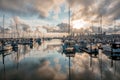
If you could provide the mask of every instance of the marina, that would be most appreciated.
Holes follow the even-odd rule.
[[[37,79],[42,79],[46,80],[47,79],[56,80],[63,79],[61,80],[66,80],[71,78],[71,80],[76,79],[74,80],[81,79],[86,79],[86,75],[91,80],[107,80],[108,78],[108,72],[110,76],[111,74],[111,80],[118,79],[119,79],[119,60],[118,58],[114,59],[112,58],[108,58],[111,56],[106,55],[102,49],[99,49],[99,54],[97,54],[97,57],[91,56],[91,53],[87,52],[88,51],[72,52],[70,51],[70,54],[69,51],[67,53],[63,53],[62,50],[62,44],[64,44],[61,39],[53,39],[49,40],[46,40],[39,45],[40,44],[36,42],[32,42],[34,43],[32,48],[31,49],[30,44],[26,45],[22,44],[17,45],[19,46],[17,51],[10,50],[1,52],[0,59],[0,79],[7,79],[11,80],[16,79],[23,79],[21,80],[30,79],[30,80]],[[29,77],[32,75],[37,75],[34,77]],[[111,55],[111,52],[107,54]],[[22,74],[24,74],[24,77],[22,77]],[[14,76],[18,76],[19,77],[14,77]],[[68,50],[72,50],[70,49],[72,48],[68,49]],[[76,43],[72,44],[75,45]],[[72,40],[71,42],[73,43]],[[118,55],[113,55],[116,56]],[[119,47],[118,49],[120,49]],[[94,74],[94,78],[93,76]],[[27,66],[24,66],[25,65]],[[50,73],[47,73],[48,72]]]
[[[120,5],[120,0],[20,0],[0,0],[0,80],[120,80],[120,9],[119,11]]]

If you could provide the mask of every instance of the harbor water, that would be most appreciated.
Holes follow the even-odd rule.
[[[89,80],[119,80],[120,78],[120,64],[119,60],[117,61],[112,61],[107,55],[102,52],[102,50],[99,50],[99,55],[96,57],[91,58],[88,53],[82,52],[76,53],[74,57],[68,57],[63,53],[62,52],[62,41],[58,39],[52,39],[54,40],[50,40],[42,42],[42,43],[40,46],[38,43],[34,43],[33,47],[31,47],[28,45],[19,45],[19,47],[17,51],[12,51],[12,50],[4,52],[3,54],[1,51],[0,56],[0,80]],[[113,64],[113,66],[110,65]]]

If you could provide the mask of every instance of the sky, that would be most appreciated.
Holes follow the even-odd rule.
[[[120,24],[120,0],[0,0],[0,26],[2,26],[3,20],[3,15],[5,15],[5,27],[7,27],[15,25],[15,23],[29,25],[32,29],[37,26],[52,26],[56,27],[57,24],[64,23],[68,23],[69,15],[68,17],[69,8],[70,6],[70,13],[71,13],[70,17],[71,25],[76,28],[87,27],[92,26],[90,25],[94,24],[94,26],[99,26],[101,18],[102,20],[102,25],[105,27],[109,27],[113,24],[115,20],[118,27]]]
[[[4,14],[5,16],[7,26],[8,25],[7,23],[11,24],[10,23],[14,17],[18,17],[19,21],[21,21],[34,26],[39,25],[50,25],[54,26],[58,24],[59,23],[60,23],[65,20],[67,20],[68,16],[68,14],[66,6],[64,2],[61,1],[63,0],[58,1],[60,0],[0,0],[0,22],[2,26],[2,18]]]

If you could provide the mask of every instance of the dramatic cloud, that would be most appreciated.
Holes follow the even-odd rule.
[[[14,29],[12,28],[17,29],[21,29],[23,31],[27,31],[25,32],[30,31],[30,26],[27,24],[21,21],[23,20],[19,17],[17,16],[16,15],[13,19],[12,23],[11,26],[12,24],[11,28]]]
[[[69,28],[69,25],[66,23],[61,23],[57,25],[60,29],[61,32],[68,32]]]
[[[57,15],[60,11],[60,6],[64,3],[66,3],[66,6],[68,6],[68,2],[69,3],[72,10],[72,14],[73,14],[72,18],[74,19],[78,18],[82,18],[86,20],[90,19],[94,17],[96,18],[101,16],[101,15],[106,18],[115,19],[119,19],[120,15],[120,9],[119,11],[120,5],[120,0],[0,0],[0,11],[10,12],[10,13],[26,15],[33,15],[37,14],[41,17],[47,17],[49,15],[49,11],[55,11],[53,12]]]
[[[13,13],[14,14],[27,15],[31,15],[35,14],[33,15],[37,14],[41,17],[47,17],[49,15],[49,11],[52,10],[56,13],[60,12],[59,11],[59,7],[63,2],[65,0],[0,0],[0,10],[6,12]]]
[[[56,26],[51,26],[47,25],[49,26],[43,26],[42,28],[46,29],[47,32],[59,32],[60,28]]]
[[[80,27],[90,27],[92,22],[94,25],[95,26],[100,26],[100,20],[102,15],[102,19],[103,25],[104,27],[108,27],[112,25],[114,20],[119,20],[120,18],[120,0],[0,0],[0,12],[9,14],[10,15],[24,17],[25,20],[26,18],[26,22],[29,21],[29,23],[25,23],[23,24],[28,24],[33,27],[33,25],[42,26],[45,24],[45,26],[50,24],[51,25],[56,25],[60,23],[66,23],[65,19],[66,20],[70,19],[68,17],[68,6],[70,6],[71,14],[70,18],[71,22],[71,23],[75,21],[75,22],[77,21],[79,20],[85,22],[87,25],[88,26],[84,25]],[[52,31],[58,31],[58,28],[52,29],[46,28],[51,26],[48,26],[43,28],[47,29],[45,30]],[[19,24],[18,22],[21,21],[20,19],[16,17],[14,20],[15,20],[15,22]],[[66,29],[68,29],[67,25],[62,24],[60,26],[63,25],[65,28],[65,31],[69,31]],[[28,21],[27,19],[29,15],[30,19]],[[78,25],[75,23],[75,25],[77,25],[78,27],[81,23]],[[31,15],[33,15],[32,17],[31,19]],[[119,25],[116,26],[120,26],[120,23]],[[23,23],[25,21],[24,19]],[[61,21],[65,20],[64,21],[64,22]],[[62,31],[64,32],[63,29]],[[36,18],[37,16],[37,20]],[[68,22],[67,20],[67,24]],[[72,24],[71,26],[73,26]],[[43,19],[44,18],[46,19]],[[38,20],[39,19],[41,20]]]
[[[120,18],[120,8],[119,10],[120,6],[120,0],[68,0],[70,4],[72,12],[72,20],[84,19],[82,20],[86,21],[90,21],[89,22],[93,21],[97,21],[101,20],[99,19],[102,15],[103,19],[103,23],[106,24],[111,23],[109,22]]]

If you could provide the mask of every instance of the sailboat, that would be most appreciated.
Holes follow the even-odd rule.
[[[115,34],[115,24],[114,27],[114,36],[112,36],[114,39],[112,43],[111,44],[111,58],[114,59],[120,60],[120,41],[117,41],[115,37],[114,38]]]
[[[6,40],[5,42],[4,30],[4,18],[5,16],[3,14],[3,38],[1,42],[2,46],[1,44],[2,47],[0,51],[4,51],[12,49],[12,48],[11,44],[8,44]]]
[[[89,43],[86,48],[87,49],[83,49],[83,51],[84,51],[91,55],[91,56],[94,55],[95,57],[99,54],[99,50],[96,42],[95,41],[95,40],[90,32],[91,39],[90,37],[88,43]],[[93,28],[92,29],[93,26],[93,22],[92,25],[92,27],[91,27],[93,32]]]
[[[69,7],[69,14],[68,12],[69,17],[69,21],[68,32],[69,36],[65,39],[63,44],[62,47],[63,53],[67,54],[66,55],[66,56],[69,55],[70,57],[70,55],[74,56],[76,52],[76,47],[75,46],[76,42],[71,38],[72,36],[71,35],[70,22],[70,4]]]
[[[17,24],[16,22],[16,27],[17,35],[16,39],[12,40],[11,46],[12,45],[13,46],[13,50],[17,50],[18,48],[18,38],[19,34],[17,26]]]

